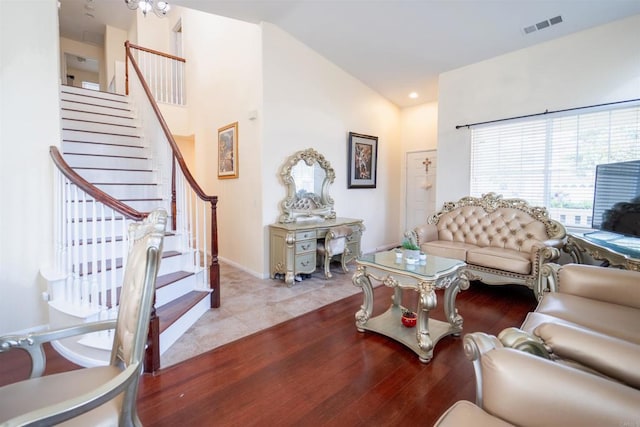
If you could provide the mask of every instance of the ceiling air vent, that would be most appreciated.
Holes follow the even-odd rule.
[[[558,24],[562,22],[563,22],[562,17],[561,16],[557,16],[553,18],[550,18],[549,21],[552,26],[553,25]]]
[[[558,15],[558,16],[544,20],[535,24],[524,27],[523,30],[524,34],[529,34],[539,30],[542,30],[551,26],[551,25],[555,25],[563,22],[562,16]]]
[[[550,25],[548,20],[547,20],[540,22],[536,24],[536,28],[539,30],[549,27]]]

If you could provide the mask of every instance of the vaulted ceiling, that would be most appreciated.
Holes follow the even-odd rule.
[[[437,80],[440,73],[467,65],[640,13],[640,0],[233,0],[169,0],[172,4],[254,23],[265,21],[276,25],[363,82],[400,107],[437,100]],[[132,13],[121,0],[61,0],[60,20],[61,34],[72,39],[84,38],[100,43],[100,25],[108,24],[127,29]],[[412,100],[408,95],[415,91],[419,96]]]

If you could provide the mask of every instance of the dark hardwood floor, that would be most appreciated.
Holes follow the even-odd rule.
[[[319,425],[342,426],[373,425],[377,426],[430,425],[454,402],[461,399],[475,400],[475,387],[471,363],[464,356],[460,337],[446,337],[437,344],[432,361],[428,364],[421,363],[413,352],[397,342],[370,332],[358,333],[355,328],[354,315],[362,303],[362,295],[358,294],[307,314],[210,351],[141,379],[138,404],[140,418],[145,425],[158,426],[193,425],[237,426],[242,425]],[[458,312],[464,317],[464,332],[481,331],[496,334],[506,327],[520,325],[527,312],[535,308],[536,302],[532,292],[522,286],[488,286],[474,282],[469,290],[459,293],[457,301]],[[385,311],[390,303],[391,289],[380,287],[375,290],[375,314]],[[12,370],[0,358],[0,383],[5,383]],[[50,372],[74,366],[55,357]],[[441,304],[430,317],[445,320]],[[405,305],[416,298],[414,292],[406,292],[404,299]]]

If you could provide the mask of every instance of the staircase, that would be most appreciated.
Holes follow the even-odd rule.
[[[160,206],[171,213],[170,199],[171,189],[164,188],[159,178],[158,163],[154,161],[152,152],[143,135],[127,97],[62,85],[60,93],[62,125],[61,155],[72,169],[94,186],[139,212],[148,212]],[[210,306],[210,290],[203,288],[201,278],[206,272],[193,258],[199,256],[184,243],[184,235],[168,229],[164,242],[163,255],[156,286],[156,315],[159,319],[160,341],[160,354],[167,350]],[[115,317],[111,291],[98,295],[100,309],[89,309],[63,301],[62,295],[69,292],[63,283],[49,283],[50,321],[52,327],[78,323],[79,318],[86,321]],[[84,268],[87,274],[104,274],[105,278],[91,279],[96,283],[114,281],[121,284],[123,259],[126,253],[123,232],[110,238],[92,239],[89,233],[80,231],[74,243],[83,251],[114,251],[116,262],[107,262],[104,270],[99,264],[94,273],[91,264]],[[109,359],[110,336],[92,334],[78,341],[61,340],[56,343],[57,350],[74,362],[87,366],[98,365]],[[92,218],[91,211],[87,206],[91,199],[66,208],[68,212],[75,213],[84,210],[85,216],[72,218],[74,224],[101,220],[106,228],[111,227],[107,222],[118,222],[113,230],[124,230],[122,223],[127,220],[122,216],[104,219]],[[66,204],[75,203],[66,198]],[[168,220],[168,226],[175,222]],[[93,245],[101,245],[95,250]]]

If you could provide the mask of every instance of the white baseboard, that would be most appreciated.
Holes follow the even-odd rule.
[[[232,266],[241,270],[259,279],[265,279],[270,278],[268,274],[259,273],[249,269],[244,266],[233,261],[227,259],[223,257],[218,256],[218,260],[231,265]]]

